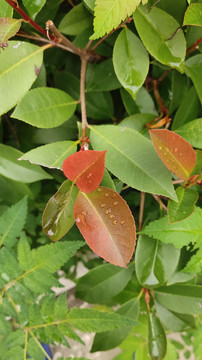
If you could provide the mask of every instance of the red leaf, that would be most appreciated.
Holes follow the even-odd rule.
[[[196,155],[194,150],[190,144],[180,136],[172,131],[161,129],[155,130],[150,130],[150,135],[154,146],[157,153],[166,167],[176,175],[180,179],[185,180],[189,179],[191,173],[196,163]]]
[[[97,189],[102,179],[104,174],[105,164],[105,157],[106,151],[101,151],[88,150],[84,151],[80,151],[69,156],[63,163],[63,171],[66,177],[73,181],[77,186],[80,190],[86,193],[89,193]]]
[[[135,224],[134,219],[128,206],[124,199],[117,192],[105,187],[99,187],[98,189],[90,194],[79,192],[74,207],[74,215],[77,226],[91,249],[97,254],[112,264],[117,265],[122,267],[126,267],[132,256],[134,250],[136,237]]]

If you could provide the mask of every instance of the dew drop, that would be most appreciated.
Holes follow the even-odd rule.
[[[123,220],[119,222],[121,223],[120,224],[122,225],[126,222]]]
[[[98,192],[102,192],[102,188],[99,187],[97,190]]]
[[[108,197],[110,195],[107,193],[105,193],[105,197]]]
[[[115,200],[113,203],[114,206],[117,206],[118,204],[117,200],[116,202]]]
[[[182,153],[179,153],[180,156],[182,156]]]
[[[103,203],[99,206],[102,208],[103,208],[107,205]]]
[[[89,184],[93,183],[91,182],[93,181],[89,180]]]
[[[174,152],[177,152],[178,150],[177,146],[174,150]]]
[[[85,217],[87,215],[87,211],[82,211],[82,213]]]
[[[76,222],[79,223],[80,223],[81,220],[79,216],[76,218]]]
[[[162,146],[159,146],[159,150],[162,150]]]
[[[114,194],[113,193],[112,198],[116,198],[116,194]]]
[[[90,178],[92,175],[92,173],[89,173],[87,176],[87,178]]]
[[[115,220],[112,222],[115,226],[117,223],[117,221]]]
[[[109,216],[112,220],[115,216],[111,214],[111,215]]]
[[[105,213],[107,216],[110,212],[111,214],[111,208],[110,208],[106,210]]]

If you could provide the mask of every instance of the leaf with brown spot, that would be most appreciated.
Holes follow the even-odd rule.
[[[105,168],[105,157],[106,151],[100,151],[89,150],[85,151],[80,151],[71,155],[66,159],[64,160],[63,165],[63,171],[66,177],[75,183],[80,190],[86,193],[89,193],[97,189],[103,177]]]
[[[134,251],[136,236],[136,232],[134,219],[128,206],[124,199],[117,192],[105,187],[100,187],[89,195],[79,191],[74,207],[74,215],[77,226],[90,248],[97,254],[112,264],[123,267],[126,267],[131,258]]]
[[[150,135],[154,146],[157,153],[167,168],[172,172],[180,179],[185,180],[189,179],[191,173],[196,163],[196,155],[191,145],[179,135],[171,131],[163,129],[158,129],[156,130],[150,130]]]
[[[14,36],[19,30],[21,25],[22,19],[16,19],[3,17],[1,18],[0,19],[0,43],[4,44],[5,43],[6,43],[8,39]]]

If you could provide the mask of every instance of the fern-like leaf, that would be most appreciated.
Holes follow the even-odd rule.
[[[26,219],[27,215],[27,197],[24,197],[24,198],[6,210],[0,218],[0,248],[3,244],[6,246],[11,247],[15,245],[17,237],[19,236],[25,224]]]
[[[28,269],[31,265],[31,251],[30,246],[27,240],[25,233],[23,232],[21,235],[20,239],[18,243],[18,260],[21,268],[24,270]]]
[[[91,39],[96,39],[103,36],[108,33],[113,29],[119,26],[119,24],[123,21],[134,12],[137,6],[141,3],[145,4],[149,1],[147,0],[96,0],[95,5],[95,10],[94,29],[94,33],[91,37]]]

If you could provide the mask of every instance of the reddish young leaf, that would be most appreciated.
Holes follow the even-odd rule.
[[[189,179],[191,173],[196,163],[196,155],[191,145],[179,135],[171,131],[162,129],[158,129],[156,130],[150,130],[150,135],[154,146],[157,153],[166,167],[176,175],[180,179],[185,180]]]
[[[80,151],[69,156],[63,163],[63,171],[66,177],[73,181],[77,186],[80,190],[86,193],[89,193],[97,189],[103,177],[105,168],[105,157],[106,151],[101,151],[87,150],[85,151]]]
[[[134,219],[128,206],[124,199],[117,192],[105,187],[99,187],[98,189],[90,194],[79,192],[74,207],[74,215],[77,226],[91,249],[97,254],[112,264],[117,265],[122,267],[126,267],[132,256],[134,250],[136,238],[135,224]]]

